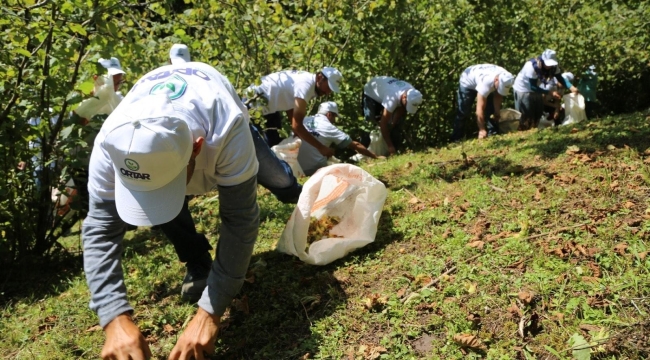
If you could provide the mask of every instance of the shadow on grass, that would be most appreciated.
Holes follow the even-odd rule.
[[[57,295],[67,290],[69,281],[83,275],[83,252],[70,252],[60,249],[46,258],[29,258],[9,267],[4,267],[0,273],[0,306],[32,299],[40,299]],[[159,246],[163,242],[167,241],[162,234],[148,229],[141,229],[137,231],[128,233],[123,243],[124,249],[124,258],[128,258],[136,254],[143,255],[149,253],[152,248]],[[76,235],[76,232],[68,235]]]
[[[231,309],[220,338],[215,359],[294,359],[301,358],[308,353],[312,355],[319,352],[319,347],[322,342],[321,334],[333,331],[343,331],[330,328],[318,328],[317,322],[334,314],[337,310],[347,307],[346,282],[344,277],[333,275],[337,270],[356,258],[371,256],[391,242],[402,240],[402,234],[395,231],[391,215],[385,211],[381,217],[375,242],[353,252],[345,257],[325,266],[314,266],[303,263],[295,257],[275,252],[266,252],[252,257],[250,274],[254,274],[254,282],[245,284],[240,294]],[[241,304],[245,303],[249,313],[242,311]]]
[[[0,272],[0,306],[4,307],[10,304],[30,300],[36,300],[51,296],[55,296],[66,290],[68,281],[77,277],[82,273],[82,254],[76,253],[58,252],[46,260],[41,258],[35,259],[26,259],[20,263],[10,266],[3,266],[2,274]]]

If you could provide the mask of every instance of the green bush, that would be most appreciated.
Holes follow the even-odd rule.
[[[127,70],[129,84],[149,70],[166,63],[169,46],[176,41],[189,45],[194,59],[215,65],[241,90],[268,73],[289,68],[316,71],[324,65],[337,66],[345,75],[341,94],[333,97],[339,104],[344,115],[339,124],[355,137],[370,127],[361,121],[360,97],[364,83],[375,75],[390,75],[407,80],[423,92],[426,103],[405,123],[405,145],[414,149],[446,143],[455,111],[455,93],[460,72],[468,65],[487,62],[501,65],[516,75],[526,60],[548,48],[557,49],[563,69],[579,74],[590,64],[596,64],[600,77],[599,92],[603,111],[629,111],[648,106],[650,75],[650,6],[649,2],[577,0],[518,1],[438,0],[315,1],[207,0],[163,1],[136,3],[113,0],[7,1],[0,11],[0,35],[5,46],[0,55],[0,90],[3,102],[0,112],[0,176],[4,179],[0,188],[0,259],[7,262],[30,254],[41,255],[52,249],[59,235],[72,225],[76,218],[56,216],[50,198],[51,188],[62,186],[89,148],[87,129],[75,124],[48,121],[56,115],[62,118],[92,89],[92,75],[98,73],[96,59],[116,55]],[[46,166],[40,179],[44,186],[38,191],[31,171],[18,171],[15,166],[21,161],[29,162],[38,152],[46,164],[57,163],[53,170]],[[29,126],[26,121],[34,116],[43,119],[39,126]],[[28,142],[39,138],[42,147],[29,149]]]

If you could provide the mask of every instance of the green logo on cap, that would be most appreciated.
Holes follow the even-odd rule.
[[[134,160],[130,159],[126,158],[128,159],[125,159],[125,164],[128,169],[132,171],[136,171],[139,170],[139,164]]]

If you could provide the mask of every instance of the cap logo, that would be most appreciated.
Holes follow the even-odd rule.
[[[128,169],[132,171],[136,171],[139,170],[139,164],[134,160],[127,158],[125,160],[125,164]]]
[[[166,94],[171,100],[175,100],[179,98],[183,95],[187,88],[187,82],[179,75],[175,74],[164,82],[161,82],[153,86],[150,91],[150,94],[154,95],[159,94]]]

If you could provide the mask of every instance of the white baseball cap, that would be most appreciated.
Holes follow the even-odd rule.
[[[319,114],[326,114],[329,112],[335,113],[335,114],[339,115],[339,112],[338,107],[336,103],[332,101],[327,101],[329,102],[324,102],[320,104],[318,111]]]
[[[566,72],[562,74],[562,77],[569,81],[569,82],[573,82],[574,78],[574,75],[570,72]]]
[[[541,58],[546,66],[556,66],[558,65],[558,61],[557,56],[555,51],[550,49],[547,49],[542,53]]]
[[[118,59],[115,57],[111,57],[110,59],[106,59],[100,58],[98,61],[102,66],[108,70],[108,75],[112,75],[111,76],[119,74],[125,74]]]
[[[337,93],[340,91],[339,84],[342,79],[342,75],[338,69],[331,67],[324,67],[321,71],[326,78],[328,79],[328,83],[330,88],[333,92]]]
[[[497,90],[497,91],[500,95],[507,96],[509,93],[510,88],[513,86],[515,80],[514,76],[510,73],[509,72],[505,72],[498,75],[499,82]]]
[[[187,46],[183,44],[174,44],[171,48],[169,53],[171,64],[178,64],[192,61],[191,60],[189,50]]]
[[[186,192],[187,166],[193,149],[193,137],[188,125],[186,112],[180,112],[165,94],[148,96],[129,105],[120,114],[118,120],[107,119],[108,130],[102,144],[112,163],[115,173],[115,201],[119,216],[127,223],[140,226],[148,226],[161,224],[171,221],[180,213]]]
[[[407,91],[406,104],[406,109],[408,113],[412,114],[416,113],[423,100],[423,98],[421,92],[415,89],[410,89]]]

